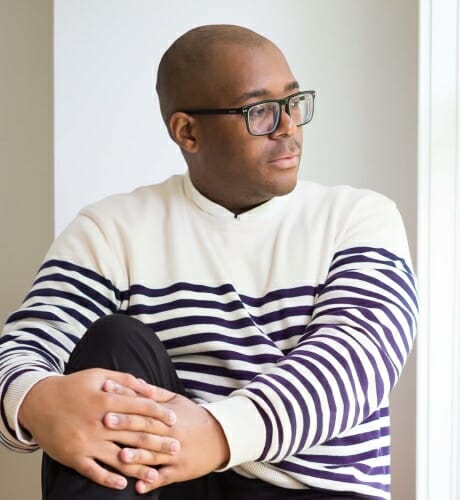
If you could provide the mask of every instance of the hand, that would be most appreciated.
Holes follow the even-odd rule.
[[[163,465],[158,470],[158,477],[153,481],[147,482],[141,479],[136,484],[137,493],[145,493],[162,486],[199,477],[213,471],[229,461],[229,451],[227,442],[221,426],[210,413],[200,406],[183,396],[176,395],[170,401],[162,403],[164,407],[168,408],[176,414],[177,420],[175,424],[169,427],[167,435],[180,443],[180,451],[174,455],[160,455],[149,450],[147,445],[136,448],[123,448],[120,453],[120,459],[123,463],[148,466]],[[155,432],[156,423],[153,419],[131,416],[119,415],[117,427],[127,430],[148,433]]]
[[[157,423],[155,442],[148,445],[159,452],[159,456],[166,461],[168,454],[179,448],[177,441],[167,436],[170,426],[177,420],[174,412],[158,403],[169,401],[175,394],[169,391],[153,387],[128,374],[100,369],[90,369],[63,376],[47,378],[37,383],[27,394],[20,408],[18,417],[21,425],[26,428],[46,453],[59,462],[73,469],[98,484],[112,488],[123,489],[127,486],[126,476],[138,478],[146,482],[157,481],[159,476],[156,470],[143,464],[128,464],[119,459],[121,447],[114,443],[121,443],[126,446],[143,446],[145,433],[107,429],[103,422],[105,416],[114,414],[136,415],[154,419]],[[123,475],[108,471],[98,461],[112,467]]]

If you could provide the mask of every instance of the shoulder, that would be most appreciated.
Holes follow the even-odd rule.
[[[336,208],[342,210],[348,208],[350,209],[356,205],[367,202],[373,204],[391,206],[395,206],[395,203],[385,195],[369,189],[359,188],[348,185],[340,185],[330,186],[308,181],[299,181],[294,194],[295,203],[304,208],[313,208],[318,207],[323,210]]]
[[[293,195],[293,208],[302,219],[309,220],[309,227],[322,227],[324,231],[333,242],[336,250],[359,246],[369,246],[385,248],[409,259],[406,232],[400,213],[394,201],[382,194],[371,190],[353,187],[346,185],[328,186],[306,181],[300,181]]]
[[[113,194],[97,202],[85,207],[80,211],[80,215],[87,216],[93,219],[108,218],[112,219],[129,221],[133,218],[145,217],[152,213],[157,213],[163,208],[180,200],[183,189],[183,175],[175,175],[160,183],[146,186],[142,186],[128,193]]]

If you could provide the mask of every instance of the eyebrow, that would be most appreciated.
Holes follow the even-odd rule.
[[[253,98],[262,97],[266,97],[270,92],[266,89],[258,89],[252,91],[246,92],[239,96],[236,102],[243,102],[249,99]],[[299,89],[299,84],[297,81],[293,81],[284,86],[286,87],[283,89],[286,91],[292,90]]]

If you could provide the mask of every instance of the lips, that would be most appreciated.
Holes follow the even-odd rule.
[[[290,168],[295,167],[298,165],[299,153],[295,154],[289,153],[275,158],[269,161],[269,165],[275,166],[279,168]]]

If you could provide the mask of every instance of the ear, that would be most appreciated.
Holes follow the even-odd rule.
[[[197,122],[195,118],[183,112],[174,112],[169,119],[169,131],[172,138],[183,150],[189,153],[194,153],[198,151],[198,142],[196,134],[197,130]]]

